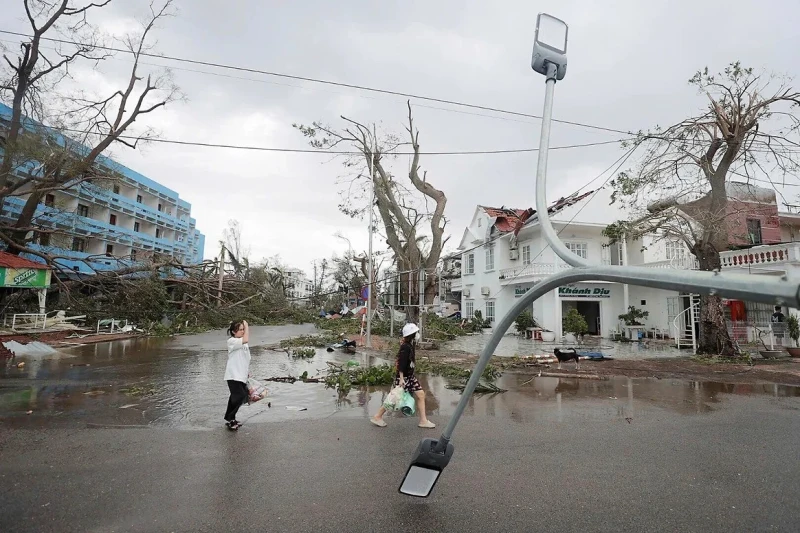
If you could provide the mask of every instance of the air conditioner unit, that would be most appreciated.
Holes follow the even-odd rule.
[[[464,289],[462,292],[462,293],[465,298],[469,298],[470,296],[470,290],[468,289]]]
[[[481,295],[485,296],[489,296],[490,294],[490,288],[488,287],[481,287]]]
[[[509,258],[512,260],[517,260],[519,257],[519,253],[518,249],[511,249],[509,253]]]

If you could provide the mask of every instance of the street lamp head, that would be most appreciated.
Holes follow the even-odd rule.
[[[425,498],[429,496],[442,472],[449,462],[454,452],[454,446],[447,440],[426,438],[421,441],[414,455],[398,492],[406,495]]]
[[[564,21],[544,13],[540,13],[537,18],[537,24],[531,64],[533,70],[544,75],[561,81],[566,74],[567,60],[566,54],[567,46],[568,26]]]

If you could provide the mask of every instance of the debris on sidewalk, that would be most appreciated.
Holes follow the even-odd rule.
[[[16,356],[43,356],[55,354],[56,350],[43,342],[35,341],[25,344],[20,343],[14,340],[2,343],[4,347]]]

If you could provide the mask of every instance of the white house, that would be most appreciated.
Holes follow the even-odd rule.
[[[304,300],[311,296],[313,292],[312,282],[306,278],[304,271],[294,268],[288,268],[282,272],[286,289],[286,294],[288,298],[297,299],[298,305],[303,305],[308,302]]]
[[[570,267],[554,254],[542,235],[534,210],[513,209],[478,206],[458,246],[462,254],[462,277],[452,283],[453,291],[460,290],[463,317],[471,317],[476,310],[494,322],[509,311],[514,302],[538,282],[557,271]],[[541,326],[562,335],[562,317],[574,307],[586,318],[590,334],[608,337],[612,332],[625,330],[619,318],[631,305],[650,313],[642,330],[660,332],[674,338],[690,336],[692,322],[698,322],[697,295],[610,282],[597,281],[577,283],[556,289],[534,302],[531,311]],[[552,222],[561,239],[569,249],[596,265],[636,265],[654,268],[696,268],[696,263],[682,242],[652,236],[639,241],[611,245],[601,231],[610,223],[624,216],[613,206],[609,206],[609,194],[601,190],[596,196],[589,194],[557,202],[550,207]],[[790,263],[800,264],[800,243],[786,243],[721,253],[723,269],[756,274],[782,274]],[[726,311],[733,324],[744,319],[751,324],[768,324],[772,306],[747,302],[729,302]],[[780,220],[786,240],[800,238],[800,216],[780,212]],[[751,332],[742,334],[753,338]]]

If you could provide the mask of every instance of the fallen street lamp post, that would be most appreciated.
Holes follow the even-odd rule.
[[[548,214],[545,199],[545,183],[555,81],[565,78],[567,62],[566,58],[568,27],[564,21],[543,13],[539,13],[537,20],[531,66],[534,71],[546,76],[546,90],[540,140],[536,178],[537,208],[538,212]],[[455,412],[439,440],[425,439],[420,443],[400,488],[400,493],[427,498],[453,453],[453,447],[449,441],[456,424],[476,386],[482,370],[481,364],[483,354],[471,376]],[[515,306],[494,330],[487,346],[492,345],[488,353],[492,353],[502,334],[521,311],[513,311],[520,306]],[[574,256],[567,261],[569,265],[578,266],[583,260],[570,252],[562,243],[563,252]],[[527,296],[532,297],[537,291],[530,291]],[[502,326],[506,321],[510,323],[503,328]],[[487,357],[482,366],[486,366]]]
[[[760,279],[756,276],[699,271],[667,271],[642,267],[620,266],[593,266],[568,250],[555,233],[549,218],[546,201],[546,169],[549,132],[551,117],[553,89],[556,79],[563,79],[566,67],[566,59],[559,65],[558,52],[563,56],[566,51],[567,25],[560,20],[540,13],[537,23],[537,34],[532,64],[533,69],[548,76],[543,117],[536,187],[537,195],[536,201],[538,220],[543,234],[555,253],[575,268],[551,276],[541,281],[521,297],[504,317],[497,323],[472,372],[456,408],[439,439],[424,439],[419,445],[399,489],[402,494],[420,497],[428,497],[454,453],[452,435],[488,363],[503,335],[521,312],[530,307],[535,300],[560,286],[581,281],[609,281],[677,291],[687,291],[770,304],[800,307],[800,294],[797,280],[786,275],[779,279]],[[560,22],[563,28],[563,45],[541,46],[540,31],[546,27],[548,36],[555,34]]]
[[[560,286],[581,281],[606,281],[626,283],[669,290],[684,291],[690,290],[702,293],[777,305],[800,307],[800,297],[797,283],[788,280],[786,276],[779,280],[772,279],[754,280],[752,276],[741,274],[720,274],[716,272],[686,271],[667,272],[644,267],[594,266],[574,268],[552,276],[542,281],[520,298],[511,309],[496,325],[472,372],[457,406],[442,434],[438,440],[426,439],[420,443],[400,489],[403,494],[425,497],[429,495],[440,474],[453,455],[452,434],[501,338],[521,312],[530,307],[535,300]],[[425,477],[420,474],[422,469],[435,470],[437,475]],[[429,483],[423,488],[418,487],[425,479]],[[413,475],[415,480],[408,480]]]

